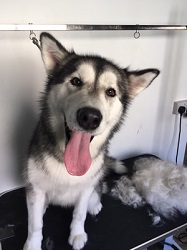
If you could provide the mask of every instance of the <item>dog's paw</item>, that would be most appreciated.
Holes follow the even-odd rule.
[[[92,215],[96,215],[101,211],[102,207],[102,205],[100,201],[100,197],[98,193],[95,191],[94,190],[90,198],[88,205],[87,211]]]
[[[40,244],[36,244],[36,242],[27,241],[24,246],[23,249],[24,250],[42,250],[41,246],[41,242]]]
[[[87,241],[87,235],[84,231],[82,234],[76,234],[78,235],[71,234],[68,241],[71,246],[72,244],[72,246],[74,250],[78,250],[82,249]]]
[[[89,212],[90,214],[95,216],[96,215],[101,211],[102,207],[102,205],[100,201],[96,206],[92,207],[89,207]]]

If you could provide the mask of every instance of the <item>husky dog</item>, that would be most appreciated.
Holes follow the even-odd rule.
[[[119,67],[110,61],[100,56],[88,55],[79,55],[72,51],[66,50],[54,37],[47,33],[42,33],[40,38],[41,44],[41,51],[42,57],[48,76],[46,88],[41,100],[41,114],[39,122],[33,136],[29,149],[27,166],[25,171],[27,183],[28,228],[28,237],[23,250],[41,250],[43,217],[48,204],[57,204],[63,206],[74,206],[73,217],[70,228],[69,244],[76,250],[83,248],[87,240],[87,235],[84,229],[84,224],[87,212],[93,215],[98,214],[102,207],[97,189],[99,183],[106,171],[105,160],[109,141],[114,134],[119,128],[129,104],[134,97],[151,83],[155,79],[160,72],[156,69],[147,69],[139,71],[131,71]]]

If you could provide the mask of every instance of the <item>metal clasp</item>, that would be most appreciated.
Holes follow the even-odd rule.
[[[30,34],[29,37],[31,41],[32,39],[33,44],[34,44],[41,50],[40,44],[38,40],[34,31],[32,30],[30,30]],[[32,26],[32,23],[28,23],[31,24]]]
[[[134,38],[137,39],[140,37],[140,32],[138,30],[138,24],[136,24],[137,26],[136,32],[134,34]]]

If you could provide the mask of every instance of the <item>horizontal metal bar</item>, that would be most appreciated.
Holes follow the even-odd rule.
[[[28,25],[12,24],[0,24],[0,31],[27,31],[31,30],[38,31],[95,31],[102,31],[106,30],[110,31],[127,30],[187,30],[187,25],[137,25],[88,25],[84,25],[80,24],[80,25],[71,24],[47,25],[48,24],[43,25],[27,24]]]

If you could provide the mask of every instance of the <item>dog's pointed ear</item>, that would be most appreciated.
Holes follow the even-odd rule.
[[[44,32],[40,34],[41,52],[42,57],[46,70],[48,74],[51,73],[56,66],[59,65],[60,61],[63,61],[69,54],[69,53],[53,36],[48,33]]]
[[[126,68],[125,71],[127,75],[129,85],[129,89],[130,93],[133,97],[137,95],[143,90],[148,87],[155,78],[159,75],[160,71],[156,69],[148,69],[137,71],[128,71]]]

